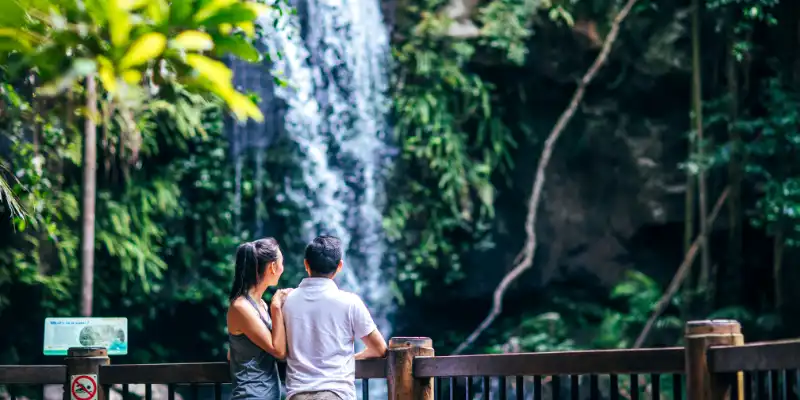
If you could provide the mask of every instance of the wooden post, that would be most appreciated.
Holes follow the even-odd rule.
[[[102,388],[99,379],[99,370],[101,365],[108,365],[110,362],[106,348],[98,347],[83,347],[79,348],[70,348],[65,361],[67,368],[67,381],[64,392],[64,400],[106,400],[106,394]]]
[[[712,374],[709,367],[707,348],[713,346],[736,345],[744,345],[744,340],[740,325],[737,321],[729,320],[706,320],[702,321],[691,321],[686,324],[685,333],[685,360],[687,400],[729,400],[734,389],[738,392],[738,399],[743,399],[743,374],[740,372],[736,374]]]
[[[388,382],[389,400],[433,400],[433,378],[414,378],[413,373],[413,361],[415,356],[434,356],[434,351],[431,339],[422,337],[408,338],[390,338],[389,344],[387,365],[388,370],[387,376]]]

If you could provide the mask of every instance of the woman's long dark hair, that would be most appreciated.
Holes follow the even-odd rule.
[[[238,247],[236,255],[235,271],[234,278],[229,297],[231,302],[246,294],[249,289],[256,285],[264,274],[269,263],[277,260],[279,252],[279,245],[276,239],[269,237],[251,242],[244,243]]]

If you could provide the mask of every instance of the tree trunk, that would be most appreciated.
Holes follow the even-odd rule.
[[[698,236],[693,242],[688,251],[684,254],[684,258],[667,288],[661,298],[657,301],[651,314],[634,343],[633,348],[641,348],[652,330],[658,318],[664,311],[669,303],[680,287],[682,282],[690,275],[691,267],[702,242],[702,237]],[[717,217],[729,194],[730,189],[726,188],[719,197],[711,213],[708,217],[709,224],[713,224]]]
[[[711,300],[707,297],[710,292],[710,263],[707,213],[708,215],[705,158],[705,148],[703,128],[702,105],[702,82],[701,71],[702,65],[700,53],[701,49],[700,36],[700,21],[701,5],[699,0],[693,0],[692,21],[692,52],[693,64],[692,91],[693,121],[696,140],[697,158],[700,164],[698,175],[699,234],[702,239],[700,244],[701,256],[701,267],[698,282],[697,289],[706,293],[701,309],[707,310]]]
[[[773,265],[774,299],[774,302],[776,310],[780,310],[783,305],[783,288],[781,279],[782,275],[783,255],[785,246],[784,245],[784,237],[783,228],[779,220],[774,238]]]
[[[96,192],[97,141],[96,135],[97,101],[96,84],[93,75],[86,78],[86,109],[83,146],[82,208],[81,265],[81,315],[89,318],[92,314],[94,266],[95,216]]]
[[[730,190],[730,197],[728,202],[729,220],[728,255],[728,260],[724,275],[728,289],[724,292],[728,293],[725,300],[726,305],[731,305],[736,303],[742,294],[741,284],[742,276],[742,248],[743,242],[741,198],[741,192],[743,168],[743,161],[742,152],[743,146],[741,133],[736,126],[738,118],[739,87],[738,82],[737,65],[734,53],[735,40],[734,25],[736,21],[732,17],[729,23],[728,39],[729,43],[727,62],[728,95],[730,99],[729,108],[728,135],[731,146],[730,161],[728,165],[728,175]]]
[[[691,171],[687,171],[686,182],[685,205],[684,228],[684,247],[683,245],[684,254],[690,250],[692,241],[695,235],[694,231],[695,183],[694,175]],[[683,299],[681,303],[681,309],[682,317],[685,321],[691,319],[690,314],[694,288],[691,270],[685,279],[683,287]],[[690,158],[694,153],[694,138],[689,139],[688,153]]]
[[[695,56],[695,45],[697,45],[697,53],[699,53],[699,30],[696,29],[699,6],[697,0],[693,0],[692,5],[693,9],[692,14],[692,40],[693,52],[692,54],[693,70],[690,101],[692,105],[690,124],[692,133],[689,136],[687,157],[690,161],[695,158],[697,150],[697,132],[693,131],[696,127],[694,102],[695,96],[695,77],[699,82],[699,57]],[[695,213],[696,178],[692,170],[687,170],[686,182],[685,205],[684,228],[684,255],[690,250],[695,236],[695,227],[694,225]],[[682,308],[681,312],[683,320],[690,320],[693,316],[692,310],[695,294],[694,276],[690,265],[685,279],[683,289],[683,299],[681,303]]]

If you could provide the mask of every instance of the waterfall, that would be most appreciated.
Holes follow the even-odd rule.
[[[296,14],[280,5],[281,12],[262,17],[263,45],[271,57],[271,74],[285,81],[287,85],[271,85],[268,95],[282,102],[280,134],[293,145],[299,174],[287,176],[285,184],[284,198],[306,215],[301,228],[303,239],[309,241],[319,234],[332,234],[342,239],[345,266],[337,280],[341,288],[359,294],[371,311],[382,333],[388,338],[391,333],[389,317],[393,304],[389,283],[393,277],[385,266],[386,244],[382,226],[382,210],[385,202],[383,184],[393,150],[389,143],[389,127],[387,119],[390,104],[387,95],[390,53],[388,33],[384,24],[378,0],[298,0]],[[236,130],[232,142],[240,153],[242,146],[251,145],[261,135],[267,135],[270,143],[275,129],[253,128],[246,133]],[[241,64],[234,62],[234,75],[239,83],[242,78]],[[275,113],[266,113],[268,121]]]

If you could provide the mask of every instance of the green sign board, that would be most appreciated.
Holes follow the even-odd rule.
[[[127,318],[46,318],[44,330],[44,355],[67,355],[67,350],[72,347],[107,347],[109,355],[126,355],[128,350],[128,333]]]

